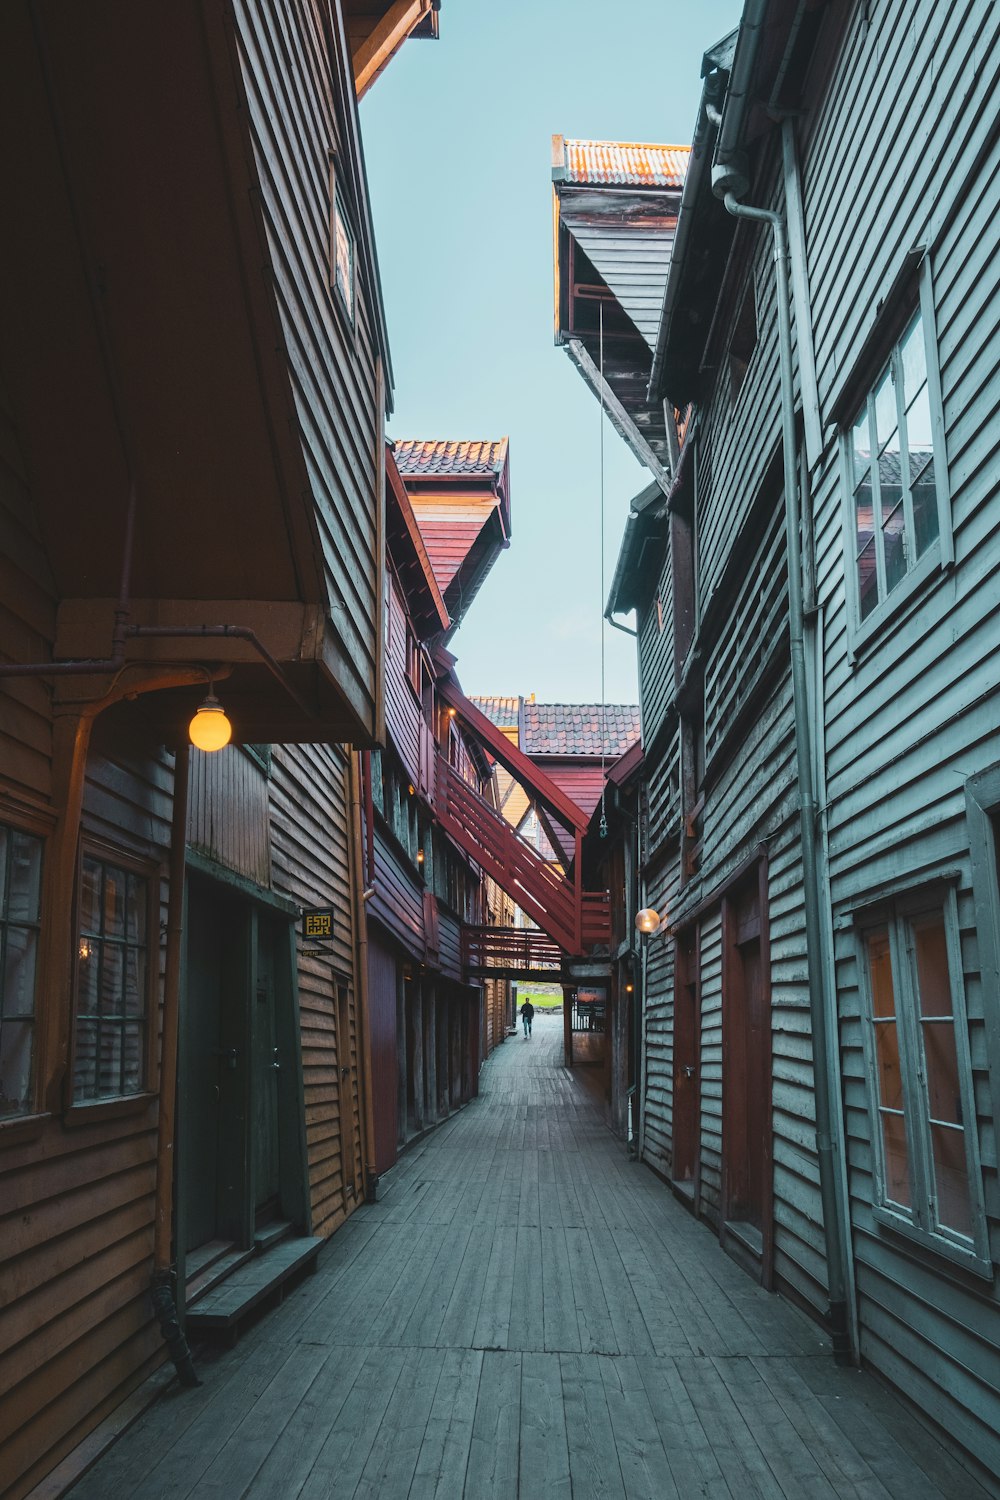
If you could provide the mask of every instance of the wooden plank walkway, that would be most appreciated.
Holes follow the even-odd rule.
[[[201,1355],[202,1389],[169,1391],[72,1490],[73,1500],[183,1500],[187,1496],[262,1500],[375,1499],[669,1500],[673,1497],[829,1497],[978,1500],[987,1491],[871,1376],[835,1368],[821,1330],[783,1301],[758,1289],[646,1169],[630,1163],[598,1117],[587,1088],[561,1067],[562,1021],[536,1015],[533,1039],[508,1039],[484,1068],[479,1099],[408,1153],[386,1179],[380,1203],[360,1209],[321,1253],[318,1273],[246,1334],[235,1350]]]

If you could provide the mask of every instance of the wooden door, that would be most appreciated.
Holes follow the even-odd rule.
[[[674,1128],[672,1181],[688,1196],[695,1197],[700,1136],[700,1015],[697,932],[689,930],[678,937],[675,958],[674,1010],[673,1111]]]
[[[728,1235],[753,1257],[764,1283],[770,1285],[773,1247],[772,1202],[770,992],[765,869],[764,865],[751,879],[723,900],[723,1113],[722,1218],[724,1243]]]
[[[224,1061],[220,1055],[222,976],[222,956],[219,938],[219,912],[206,883],[200,882],[189,889],[183,1043],[180,1061],[178,1115],[182,1146],[180,1179],[184,1195],[184,1244],[180,1247],[184,1253],[216,1238],[220,1141],[221,1093],[220,1070]]]
[[[279,1216],[280,1171],[279,1118],[279,1092],[282,1082],[282,1066],[277,1039],[275,965],[275,932],[273,923],[264,919],[257,922],[257,963],[252,1033],[253,1077],[251,1091],[253,1114],[252,1146],[255,1220],[259,1224]]]

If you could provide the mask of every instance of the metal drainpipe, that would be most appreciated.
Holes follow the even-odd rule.
[[[804,639],[799,492],[794,409],[788,235],[784,217],[777,212],[740,203],[732,188],[746,189],[746,180],[737,167],[719,167],[713,172],[713,185],[729,213],[737,218],[771,225],[774,238],[781,387],[790,649],[797,768],[800,797],[800,816],[809,996],[812,1031],[817,1150],[829,1292],[828,1321],[838,1364],[851,1362],[846,1293],[846,1252],[837,1192],[838,1168],[831,1127],[831,1085],[829,1071],[829,1018],[823,958],[819,875],[816,846],[816,813]]]

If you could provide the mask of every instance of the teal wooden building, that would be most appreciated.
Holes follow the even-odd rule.
[[[987,1471],[1000,1472],[997,1113],[1000,1084],[1000,914],[996,837],[1000,811],[1000,708],[996,670],[998,373],[997,195],[1000,14],[983,0],[959,7],[747,0],[740,29],[704,55],[704,87],[673,245],[647,395],[674,413],[680,448],[667,497],[657,483],[634,501],[608,607],[637,615],[645,760],[641,858],[645,900],[666,918],[645,946],[641,1153],[756,1277],[830,1321],[840,1355],[875,1367]]]

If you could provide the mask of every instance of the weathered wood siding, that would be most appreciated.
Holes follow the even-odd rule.
[[[235,7],[240,62],[246,94],[252,143],[261,185],[261,206],[280,324],[289,360],[289,376],[311,490],[317,511],[334,629],[342,643],[341,681],[349,698],[372,718],[376,687],[376,644],[379,639],[377,482],[376,463],[383,459],[377,441],[376,340],[370,294],[362,268],[360,212],[350,177],[349,146],[338,110],[355,106],[340,95],[340,59],[329,58],[320,7],[316,0],[297,0],[277,8],[242,2]],[[330,160],[336,153],[341,186],[358,241],[355,331],[349,331],[331,292],[330,223]]]
[[[188,826],[188,842],[191,848],[263,887],[270,885],[271,869],[267,774],[262,765],[238,747],[228,746],[219,752],[205,753],[193,748],[190,753],[190,784]]]
[[[389,619],[385,669],[386,729],[408,776],[415,785],[420,783],[420,744],[421,704],[407,673],[407,617],[396,579],[389,577],[388,608]]]
[[[149,1301],[153,1238],[157,1109],[155,1096],[127,1115],[87,1122],[86,1110],[76,1110],[72,1129],[57,1116],[46,1119],[36,1139],[5,1146],[0,1133],[0,1241],[4,1250],[0,1289],[3,1310],[0,1361],[0,1489],[21,1495],[163,1360],[163,1343]],[[161,921],[166,919],[165,863],[170,833],[172,774],[171,760],[119,726],[112,732],[98,719],[87,769],[82,833],[150,863],[152,879],[160,875]],[[153,936],[148,957],[155,971],[164,957]],[[45,993],[38,993],[38,1010],[45,1015]]]
[[[675,944],[665,933],[646,940],[643,994],[644,1060],[645,1071],[643,1093],[643,1158],[663,1175],[669,1177],[672,1171],[673,1029],[673,996]],[[664,861],[646,877],[645,902],[659,912],[673,912],[679,883],[679,860],[676,855]]]
[[[665,547],[659,577],[646,607],[637,612],[639,683],[643,745],[648,749],[654,744],[666,718],[675,687],[674,670],[674,648],[673,567],[672,550],[668,539]]]
[[[351,897],[351,862],[347,759],[340,746],[273,746],[269,793],[275,890],[303,906],[332,905],[335,910],[335,941],[328,953],[310,954],[299,936],[298,984],[310,1195],[314,1234],[330,1234],[357,1204],[347,1185],[360,1176],[363,1124],[360,1102],[360,1034],[354,966],[354,936]],[[347,1173],[342,1158],[341,1115],[347,1109],[354,1117],[355,1164]],[[344,1038],[338,1038],[337,982],[348,985],[350,1030],[345,1053]],[[345,1065],[351,1070],[346,1080],[340,1071]]]
[[[958,873],[958,907],[980,1148],[994,1264],[1000,1257],[1000,1198],[996,1139],[997,1079],[988,1074],[983,1025],[991,1000],[980,974],[963,791],[965,779],[997,761],[996,603],[999,560],[996,481],[1000,439],[1000,290],[997,272],[1000,154],[995,143],[976,158],[993,123],[1000,66],[1000,12],[985,0],[941,7],[924,1],[910,8],[881,3],[853,11],[803,148],[806,226],[821,416],[858,353],[879,302],[913,246],[929,239],[955,549],[954,570],[936,573],[850,666],[848,659],[841,485],[835,445],[826,446],[814,478],[820,603],[824,640],[828,829],[858,1310],[863,1354],[989,1467],[1000,1471],[1000,1403],[995,1372],[1000,1323],[997,1282],[970,1276],[874,1221],[871,1144],[851,906],[884,883],[947,867]],[[850,236],[843,235],[843,166],[849,159],[853,181],[889,185],[888,193],[858,193],[852,204]]]

